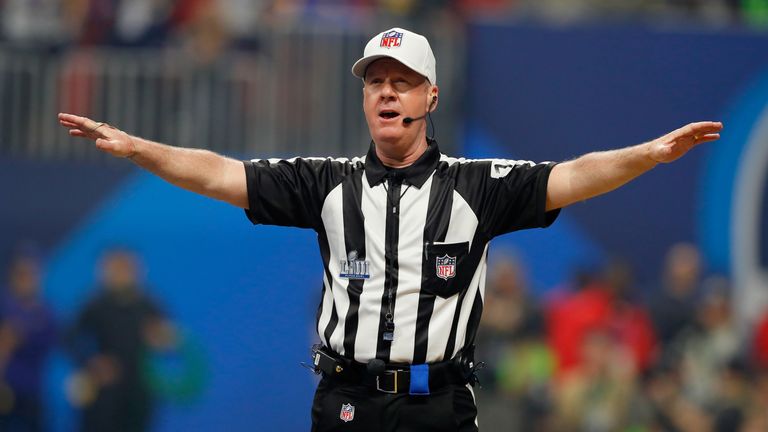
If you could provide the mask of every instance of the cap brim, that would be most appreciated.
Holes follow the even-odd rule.
[[[378,54],[370,56],[361,58],[353,65],[352,70],[353,75],[364,80],[366,68],[373,62],[379,59],[388,57],[393,59],[393,57],[385,55]]]
[[[365,73],[368,66],[373,62],[382,58],[391,58],[399,62],[415,72],[423,76],[429,80],[429,77],[425,76],[422,72],[420,72],[412,65],[400,59],[390,55],[382,54],[377,54],[365,57],[364,57],[355,62],[351,70],[354,76],[363,79],[365,78]]]

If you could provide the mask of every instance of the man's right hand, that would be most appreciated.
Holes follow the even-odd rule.
[[[60,124],[68,129],[71,136],[94,140],[98,149],[117,157],[128,158],[137,165],[175,185],[199,194],[227,202],[238,207],[247,209],[249,204],[244,162],[222,156],[210,151],[175,147],[132,136],[105,123],[97,122],[88,118],[71,114],[60,113],[58,117]]]
[[[136,154],[137,150],[136,144],[130,135],[105,123],[97,122],[88,118],[66,113],[60,113],[58,116],[59,121],[62,126],[69,129],[69,135],[94,140],[97,148],[116,157],[130,158]]]

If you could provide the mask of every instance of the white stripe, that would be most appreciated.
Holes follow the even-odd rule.
[[[474,159],[458,158],[452,157],[442,154],[441,155],[440,161],[448,163],[449,167],[457,163],[462,164],[477,162],[494,162],[515,165],[528,164],[535,165],[536,163],[532,161],[526,160],[516,160],[508,159],[488,158]],[[543,163],[552,163],[550,162],[540,162]]]
[[[338,276],[340,272],[340,260],[346,257],[346,249],[344,233],[343,210],[343,197],[341,184],[330,192],[325,200],[321,215],[329,243],[330,256],[328,266],[332,281],[332,296],[336,309],[339,321],[328,342],[330,347],[338,353],[343,355],[343,343],[345,319],[349,306],[349,298],[346,289],[346,280],[342,281]]]
[[[258,159],[260,158],[251,159],[251,162],[258,162],[264,160],[271,164],[276,164],[281,162],[294,163],[299,159],[307,161],[323,161],[328,160],[333,162],[354,164],[363,163],[365,162],[365,156],[361,157],[355,157],[351,159],[342,157],[341,158],[321,157],[295,157],[284,159],[278,158]]]
[[[330,285],[325,273],[323,271],[323,281],[325,289],[323,294],[321,314],[318,323],[317,331],[322,343],[327,346],[330,342],[324,338],[324,330],[330,321],[333,297],[332,296]]]
[[[448,340],[451,326],[454,318],[458,294],[447,299],[436,297],[428,331],[427,362],[442,360]],[[458,243],[467,241],[471,243],[478,225],[478,219],[466,201],[457,192],[453,190],[453,201],[450,220],[444,243]],[[460,346],[464,337],[457,332],[456,347]],[[460,332],[466,322],[466,319],[459,321],[458,328]],[[461,268],[456,271],[475,271],[475,268]],[[476,286],[475,276],[470,284],[470,288]],[[462,307],[462,313],[466,308],[466,300]]]
[[[481,302],[484,295],[486,272],[486,260],[488,244],[486,244],[483,254],[472,280],[469,285],[468,291],[461,306],[456,337],[456,342],[454,346],[453,358],[463,346],[466,336],[468,322],[476,296],[480,294]]]
[[[390,361],[398,363],[410,363],[413,359],[422,274],[424,238],[424,227],[427,215],[429,198],[434,173],[421,188],[411,187],[404,191],[400,203],[399,235],[398,240],[398,274],[397,297],[394,316],[395,328],[394,340],[391,346]]]
[[[458,299],[458,294],[447,298],[436,296],[433,308],[432,316],[429,322],[428,333],[427,362],[435,362],[442,361],[448,340]]]
[[[384,291],[385,259],[385,220],[387,199],[385,188],[381,184],[371,189],[364,174],[362,178],[363,184],[361,205],[364,216],[366,259],[370,264],[370,278],[365,281],[363,290],[361,294],[358,315],[358,329],[355,341],[355,359],[360,362],[366,362],[376,357],[376,349],[379,336],[378,331],[382,295]]]

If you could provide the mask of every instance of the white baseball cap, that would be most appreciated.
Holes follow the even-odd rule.
[[[376,35],[366,45],[363,56],[352,66],[352,74],[364,80],[366,68],[373,62],[378,59],[387,57],[395,59],[409,68],[427,78],[432,85],[436,84],[436,61],[428,41],[424,36],[418,34],[402,28],[392,28]]]

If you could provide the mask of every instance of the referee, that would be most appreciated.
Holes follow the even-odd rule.
[[[251,222],[315,229],[324,266],[323,293],[316,324],[322,344],[313,349],[313,367],[323,374],[312,407],[312,431],[474,431],[478,429],[472,387],[474,376],[473,344],[482,312],[488,244],[493,237],[516,230],[550,225],[564,206],[611,191],[661,163],[672,162],[698,144],[718,139],[722,124],[715,122],[692,123],[649,142],[623,149],[592,153],[559,164],[509,160],[470,160],[442,155],[436,142],[428,138],[425,117],[438,107],[439,95],[434,56],[426,37],[395,27],[373,37],[365,47],[364,56],[353,65],[352,73],[363,81],[363,109],[372,140],[366,156],[350,159],[314,158],[238,161],[208,151],[173,147],[138,138],[106,124],[70,114],[59,114],[59,121],[74,136],[93,139],[97,148],[118,157],[123,157],[178,186],[244,208]]]

